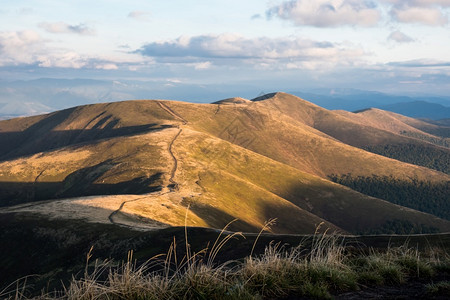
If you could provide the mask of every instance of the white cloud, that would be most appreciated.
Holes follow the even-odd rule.
[[[417,23],[432,26],[441,26],[448,23],[448,16],[445,10],[450,7],[450,0],[383,0],[388,3],[393,4],[390,11],[390,15],[395,21],[405,23]]]
[[[95,65],[95,69],[110,70],[117,70],[118,68],[118,66],[116,64],[112,63],[106,63],[102,64],[97,64]]]
[[[87,26],[87,25],[81,23],[77,25],[70,25],[63,22],[55,22],[53,23],[43,22],[38,25],[38,26],[51,33],[73,33],[83,35],[95,35],[95,31]]]
[[[71,68],[73,69],[88,68],[111,70],[119,69],[115,62],[118,60],[104,58],[104,57],[99,58],[80,54],[71,50],[62,48],[52,47],[48,45],[49,40],[45,40],[35,31],[28,30],[24,31],[0,32],[0,67],[9,66],[27,65],[45,68]]]
[[[212,63],[209,61],[204,62],[196,63],[194,67],[197,70],[202,70],[209,69],[211,67]]]
[[[0,32],[0,66],[7,65],[30,64],[36,62],[36,52],[39,51],[44,41],[35,31],[29,30],[24,31],[10,32]]]
[[[404,23],[417,23],[432,26],[440,26],[448,24],[448,12],[446,11],[450,6],[450,0],[313,0],[284,0],[279,4],[272,7],[266,11],[267,18],[276,17],[291,21],[298,26],[331,27],[348,26],[374,26],[378,24],[382,18],[381,9],[384,5],[388,5],[387,9],[390,11],[390,16],[394,21]]]
[[[146,11],[133,11],[128,14],[128,17],[139,21],[148,21],[150,20],[149,16],[150,18],[151,13]]]
[[[28,31],[6,32],[0,32],[0,66],[13,65],[20,65],[22,64],[31,65],[35,64],[41,67],[53,67],[76,68],[80,68],[86,66],[86,60],[76,53],[65,49],[48,48],[44,39],[37,33],[35,31],[27,30]]]
[[[52,55],[44,54],[37,56],[37,61],[39,66],[49,68],[49,67],[64,68],[68,68],[79,69],[87,65],[87,60],[82,58],[79,54],[69,51],[62,51],[64,52],[53,53]]]
[[[392,3],[399,6],[406,6],[404,5],[411,6],[420,6],[424,7],[429,6],[433,6],[450,7],[450,0],[382,0],[386,2]]]
[[[148,43],[135,52],[145,56],[160,57],[183,57],[218,58],[251,59],[306,59],[315,58],[334,57],[346,51],[346,49],[342,49],[336,45],[328,42],[318,42],[306,39],[296,38],[270,38],[266,37],[252,38],[248,38],[235,34],[222,34],[218,35],[203,35],[191,37],[183,36],[173,40]]]
[[[435,26],[444,25],[448,23],[448,19],[439,8],[431,7],[395,7],[391,10],[391,14],[395,20],[405,23],[422,23],[422,24]]]
[[[414,39],[407,35],[397,30],[393,32],[388,36],[388,40],[390,40],[394,41],[398,43],[407,43],[414,42]]]
[[[269,38],[265,37],[249,38],[234,34],[223,34],[219,35],[205,35],[190,37],[184,36],[177,39],[146,44],[135,52],[148,57],[152,57],[157,63],[171,66],[175,64],[182,65],[198,70],[209,69],[214,65],[218,68],[236,69],[271,70],[300,69],[317,70],[327,70],[340,66],[356,65],[362,62],[364,51],[359,48],[334,44],[327,42],[319,42],[307,39],[295,38]]]
[[[301,26],[306,25],[318,27],[334,27],[346,25],[375,26],[381,19],[381,14],[374,2],[370,1],[350,0],[292,0],[282,2],[281,4],[273,7],[267,11],[268,17],[276,16],[280,18],[292,21],[296,25]]]

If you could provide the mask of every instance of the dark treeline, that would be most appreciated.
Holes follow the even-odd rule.
[[[344,185],[364,194],[386,200],[392,203],[429,213],[445,219],[450,220],[450,203],[449,199],[450,191],[450,182],[437,182],[421,181],[416,179],[408,180],[403,180],[395,178],[391,176],[380,176],[374,175],[370,177],[360,176],[355,177],[350,174],[338,175],[333,174],[329,176],[332,181]]]
[[[448,138],[449,138],[450,128],[445,128],[440,131],[436,131],[434,134],[439,136],[437,137],[430,136],[416,132],[404,131],[399,132],[403,135],[415,138],[429,142],[436,145],[443,146],[449,148],[450,146],[450,142]]]
[[[449,174],[450,174],[450,150],[444,149],[440,149],[436,147],[411,144],[390,144],[386,145],[369,146],[364,148],[367,151],[405,162],[417,165],[422,166]]]

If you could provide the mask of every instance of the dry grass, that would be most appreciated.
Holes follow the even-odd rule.
[[[449,256],[441,250],[435,249],[422,253],[406,244],[402,246],[381,251],[372,250],[368,253],[349,252],[342,237],[334,234],[317,233],[296,247],[289,248],[279,244],[269,244],[262,255],[257,256],[251,255],[240,261],[230,261],[219,264],[215,262],[222,248],[228,241],[241,233],[226,233],[229,223],[220,233],[210,248],[206,248],[196,253],[192,254],[187,235],[184,245],[186,254],[181,259],[177,252],[177,244],[175,239],[166,254],[157,256],[140,265],[133,259],[133,253],[129,252],[127,261],[117,266],[111,261],[89,263],[90,253],[88,253],[85,274],[80,278],[74,278],[63,290],[50,293],[43,293],[34,299],[269,299],[291,296],[303,296],[330,300],[334,294],[357,290],[361,287],[379,285],[396,285],[401,284],[412,278],[428,278],[450,266]],[[16,282],[0,293],[0,297],[8,299],[31,299],[27,293],[26,278]],[[426,286],[430,294],[438,294],[448,289],[448,282]],[[268,222],[262,230],[268,230],[273,222]]]

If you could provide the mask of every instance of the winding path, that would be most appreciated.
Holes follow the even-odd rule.
[[[167,186],[170,190],[171,192],[176,191],[179,189],[178,184],[174,179],[176,171],[177,171],[178,163],[177,159],[174,154],[172,150],[173,145],[176,139],[178,138],[182,131],[181,127],[178,132],[169,144],[168,151],[172,158],[174,163],[172,168],[169,180],[170,184]]]
[[[182,128],[180,126],[176,126],[179,130],[170,142],[167,149],[169,153],[173,160],[173,166],[170,173],[169,183],[167,187],[169,191],[161,193],[161,191],[152,193],[150,194],[159,195],[159,196],[174,192],[179,190],[179,185],[174,179],[178,166],[178,161],[173,152],[173,145],[176,140],[182,132]],[[108,218],[111,223],[117,225],[130,228],[134,228],[132,226],[120,223],[114,221],[113,217],[121,211],[126,203],[135,201],[147,198],[149,194],[144,197],[142,197],[135,199],[122,202],[118,209],[114,211],[110,214]],[[189,122],[176,113],[166,105],[161,102],[162,101],[157,101],[161,108],[177,119],[181,120],[184,126]]]
[[[122,202],[119,208],[111,213],[108,217],[109,221],[113,224],[125,227],[133,228],[133,226],[125,225],[127,224],[117,223],[117,222],[113,220],[113,218],[116,214],[120,212],[120,211],[126,203],[131,202],[133,202],[139,200],[144,199],[148,196],[144,197],[142,197],[131,200],[126,201]]]

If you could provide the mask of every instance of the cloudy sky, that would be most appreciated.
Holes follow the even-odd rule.
[[[250,0],[169,0],[129,0],[125,1],[113,0],[3,0],[0,9],[0,80],[27,80],[41,78],[82,78],[124,80],[143,80],[174,83],[201,84],[252,85],[255,89],[278,90],[299,90],[307,88],[357,88],[395,93],[423,93],[449,95],[450,88],[450,0]]]

